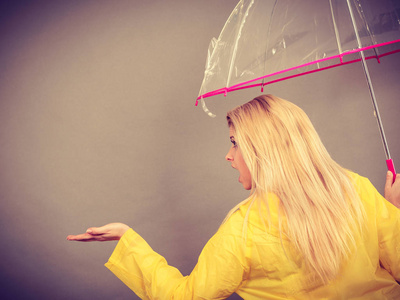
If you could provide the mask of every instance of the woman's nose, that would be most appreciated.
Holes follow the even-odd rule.
[[[234,147],[231,147],[227,154],[225,158],[227,161],[233,161],[232,148]]]

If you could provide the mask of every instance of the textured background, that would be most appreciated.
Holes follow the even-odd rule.
[[[0,277],[1,299],[136,299],[134,294],[103,266],[117,243],[74,243],[65,241],[66,235],[80,233],[90,226],[98,226],[115,221],[127,223],[142,235],[154,249],[166,257],[169,263],[179,268],[183,274],[189,274],[203,246],[215,231],[230,208],[248,195],[237,182],[238,175],[223,159],[230,146],[224,117],[227,110],[259,95],[259,90],[242,91],[208,100],[209,109],[218,115],[213,120],[194,104],[201,84],[209,41],[219,33],[237,1],[160,1],[3,1],[0,10],[0,155]],[[369,178],[382,193],[386,169],[384,153],[361,66],[352,65],[268,86],[265,91],[297,103],[308,113],[330,153],[342,165]],[[400,56],[396,54],[382,59],[381,64],[369,63],[392,156],[400,170],[399,74]]]

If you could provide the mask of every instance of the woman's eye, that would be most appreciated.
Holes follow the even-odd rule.
[[[236,149],[237,145],[237,144],[233,137],[231,137],[230,140],[234,148],[235,147]]]

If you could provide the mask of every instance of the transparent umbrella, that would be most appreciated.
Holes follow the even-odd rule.
[[[214,116],[207,108],[204,99],[220,94],[224,94],[241,89],[264,86],[275,82],[356,62],[362,64],[373,104],[386,156],[388,168],[396,175],[385,136],[366,60],[380,58],[400,51],[400,0],[241,0],[236,6],[224,26],[218,39],[212,39],[209,48],[204,77],[196,103],[200,100],[203,108],[210,116]]]

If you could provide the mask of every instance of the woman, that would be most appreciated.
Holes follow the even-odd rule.
[[[139,296],[144,299],[224,299],[234,292],[247,299],[400,299],[400,211],[381,196],[367,179],[344,169],[331,159],[305,113],[292,103],[270,95],[262,95],[228,113],[227,117],[232,145],[226,158],[240,174],[239,180],[244,188],[251,191],[249,198],[232,209],[217,232],[205,246],[191,275],[183,277],[178,270],[168,265],[163,257],[154,252],[142,238],[125,224],[115,223],[99,228],[91,228],[84,234],[68,237],[69,240],[120,240],[106,266]]]

